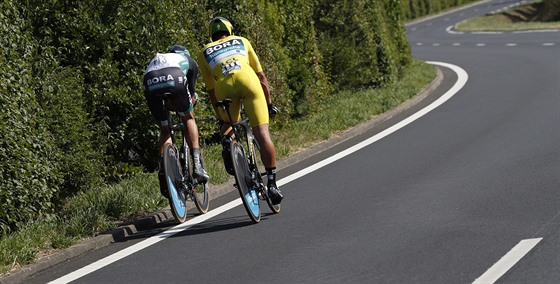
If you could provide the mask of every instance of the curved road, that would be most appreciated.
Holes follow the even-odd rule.
[[[282,169],[279,174],[286,197],[280,215],[268,216],[258,225],[252,225],[234,191],[212,201],[212,211],[205,216],[193,217],[183,226],[167,232],[174,224],[168,223],[58,265],[27,279],[26,283],[64,282],[73,280],[77,283],[420,283],[560,283],[560,52],[560,32],[546,32],[485,34],[457,33],[452,26],[464,19],[496,10],[517,2],[485,1],[473,6],[409,25],[409,38],[415,58],[436,62],[445,79],[428,98],[413,107],[386,120],[325,151]]]

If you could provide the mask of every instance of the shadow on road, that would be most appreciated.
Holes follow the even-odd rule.
[[[172,238],[211,233],[216,232],[230,230],[249,226],[254,224],[247,215],[241,215],[239,216],[220,218],[215,218],[190,227],[183,231],[171,236]],[[170,229],[179,224],[179,223],[172,219],[171,220],[165,221],[155,225],[146,230],[136,232],[136,233],[129,232],[130,235],[116,242],[126,242],[134,240],[150,238]],[[271,213],[265,214],[261,216],[261,221],[265,221],[269,215],[274,215]],[[201,214],[194,214],[188,217],[191,219]]]

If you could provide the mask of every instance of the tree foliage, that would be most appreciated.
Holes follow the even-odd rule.
[[[1,37],[0,72],[4,75],[0,90],[0,160],[3,166],[0,170],[0,226],[6,231],[17,227],[19,222],[53,212],[67,196],[96,188],[99,184],[117,181],[135,172],[154,170],[159,155],[155,146],[158,131],[145,103],[142,88],[143,70],[153,56],[174,44],[184,45],[195,55],[208,41],[208,21],[216,16],[225,16],[233,23],[235,33],[248,38],[253,44],[271,85],[273,99],[283,113],[272,126],[279,129],[294,120],[313,114],[316,105],[337,90],[379,86],[398,80],[403,66],[410,63],[410,51],[401,19],[421,16],[468,0],[427,1],[369,0],[345,1],[323,0],[187,0],[181,1],[159,0],[102,0],[82,1],[60,0],[4,0],[0,7],[0,27]],[[197,88],[200,98],[196,111],[197,118],[214,114],[200,79]],[[200,132],[202,143],[215,143],[213,133]]]
[[[545,22],[552,21],[560,21],[560,0],[543,0],[542,7],[540,10],[539,14],[537,16],[537,20]]]

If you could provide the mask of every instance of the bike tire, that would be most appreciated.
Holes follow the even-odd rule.
[[[199,213],[204,214],[208,212],[209,206],[209,182],[203,183],[199,183],[195,181],[193,181],[192,186],[192,195],[195,206],[199,212]]]
[[[258,196],[256,188],[252,188],[252,179],[247,157],[241,144],[235,140],[230,143],[230,152],[232,156],[232,161],[235,174],[236,186],[240,194],[244,206],[249,216],[254,223],[259,223],[261,219],[261,213]]]
[[[185,222],[187,215],[186,192],[182,183],[182,176],[179,159],[179,152],[176,146],[168,144],[164,145],[164,169],[169,193],[168,198],[172,214],[179,223]]]
[[[183,154],[185,158],[185,164],[187,168],[183,170],[185,174],[189,175],[190,184],[192,195],[191,194],[192,200],[200,214],[204,214],[208,212],[209,206],[209,182],[203,183],[199,183],[192,178],[193,171],[194,167],[192,159],[190,158],[190,154],[189,149],[184,136],[183,137],[182,142],[185,150]],[[204,161],[201,162],[204,163]]]
[[[280,204],[274,205],[268,195],[267,187],[265,186],[263,181],[262,176],[258,168],[258,165],[255,153],[254,152],[252,153],[253,161],[254,171],[257,176],[258,183],[263,187],[261,191],[261,194],[266,201],[268,206],[272,212],[272,213],[276,214],[280,213],[281,209],[281,208]],[[253,145],[254,145],[253,149],[257,149],[259,148],[254,139],[253,141]]]
[[[273,213],[276,214],[280,213],[281,209],[281,208],[280,204],[276,204],[276,205],[272,203],[272,201],[268,195],[268,193],[266,187],[265,188],[265,199],[266,201],[268,206]]]

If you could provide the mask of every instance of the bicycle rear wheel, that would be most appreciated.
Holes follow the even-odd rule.
[[[259,199],[257,193],[257,189],[253,187],[252,179],[247,157],[241,144],[235,140],[230,143],[230,152],[232,156],[232,160],[235,173],[236,184],[244,206],[249,216],[254,223],[260,222],[261,218],[261,213],[259,205]]]
[[[164,169],[169,193],[169,197],[168,197],[172,213],[177,221],[181,223],[185,222],[187,216],[186,193],[182,181],[182,177],[179,160],[179,151],[174,145],[166,144],[164,148],[164,153],[163,157],[164,161]]]

